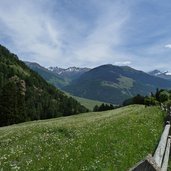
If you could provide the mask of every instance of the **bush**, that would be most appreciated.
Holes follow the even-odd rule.
[[[159,95],[159,101],[162,103],[168,100],[169,100],[169,98],[170,94],[166,91],[162,91]]]

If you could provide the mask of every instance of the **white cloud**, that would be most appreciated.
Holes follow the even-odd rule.
[[[166,46],[165,44],[165,48],[171,48],[171,44],[167,44]]]
[[[38,62],[43,65],[55,65],[68,66],[72,64],[78,65],[91,63],[91,65],[96,65],[116,61],[120,55],[119,51],[113,48],[122,43],[122,29],[128,18],[128,10],[118,1],[114,2],[110,1],[105,2],[101,1],[88,1],[90,7],[94,5],[98,11],[98,14],[93,19],[89,19],[86,15],[84,20],[80,19],[78,15],[66,14],[61,14],[58,9],[53,10],[53,1],[29,0],[31,1],[23,0],[18,0],[14,1],[6,0],[2,0],[0,8],[0,32],[3,33],[0,37],[5,36],[11,39],[10,48],[25,60],[32,60]],[[89,20],[92,20],[92,25],[90,24]]]
[[[73,65],[94,67],[102,64],[109,63],[117,65],[130,65],[133,67],[149,70],[160,62],[160,67],[166,66],[170,67],[168,60],[170,57],[170,52],[165,48],[171,48],[171,44],[167,44],[169,35],[165,37],[168,39],[161,39],[161,41],[156,40],[150,44],[144,44],[141,42],[146,42],[146,36],[145,38],[136,30],[135,23],[130,23],[136,3],[135,1],[117,0],[113,1],[109,0],[104,1],[94,0],[80,1],[74,0],[70,1],[56,0],[1,0],[0,11],[0,42],[4,43],[12,52],[17,53],[20,58],[24,60],[37,62],[45,66],[54,66],[67,67]],[[159,37],[164,34],[155,35],[151,32],[147,34],[152,36],[150,40],[156,37]],[[135,38],[139,40],[137,44]],[[130,38],[126,36],[130,34]],[[137,26],[139,23],[135,22]],[[135,35],[132,38],[131,35]],[[161,57],[163,57],[161,62]]]
[[[31,60],[37,61],[43,64],[49,63],[53,64],[55,59],[56,61],[60,53],[61,44],[60,40],[61,32],[58,31],[57,26],[57,22],[54,21],[44,9],[44,6],[33,1],[27,1],[23,0],[23,1],[18,0],[18,4],[16,1],[9,4],[8,0],[1,3],[0,10],[0,23],[5,26],[6,30],[1,30],[2,28],[0,27],[1,32],[5,34],[5,36],[10,38],[13,49],[19,54],[23,54],[22,58],[24,59],[31,58]],[[9,10],[6,9],[9,8]]]
[[[119,65],[120,66],[125,65],[129,65],[133,62],[129,61],[117,61],[119,62],[115,62],[114,65]]]
[[[121,54],[117,48],[124,40],[122,36],[122,31],[129,17],[129,14],[127,10],[124,6],[118,3],[114,3],[114,1],[110,3],[109,2],[106,6],[102,4],[101,5],[101,14],[97,20],[95,26],[94,26],[89,34],[84,40],[77,48],[75,52],[76,57],[79,59],[83,58],[88,62],[96,64],[107,63],[115,61],[121,58]]]

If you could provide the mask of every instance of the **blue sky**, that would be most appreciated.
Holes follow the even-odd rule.
[[[44,66],[52,66],[67,67],[71,66],[90,67],[95,67],[103,64],[128,65],[137,69],[147,71],[155,69],[166,70],[171,71],[171,4],[169,0],[87,0],[5,0],[1,0],[0,4],[0,43],[16,54],[23,60],[37,62]]]

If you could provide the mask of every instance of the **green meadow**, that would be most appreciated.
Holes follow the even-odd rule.
[[[163,129],[163,121],[164,115],[158,107],[148,107],[146,108],[142,105],[133,105],[109,111],[93,113],[88,113],[72,116],[40,121],[29,122],[0,128],[0,170],[3,171],[17,170],[26,171],[96,171],[105,171],[109,170],[116,171],[123,171],[127,170],[135,164],[146,157],[148,154],[153,152],[158,142]]]
[[[87,99],[75,96],[71,96],[78,101],[79,103],[80,101],[80,104],[84,106],[91,111],[93,111],[93,110],[96,105],[99,106],[103,104],[104,103],[105,104],[109,104],[109,103],[97,101],[95,100]]]
[[[93,111],[93,110],[96,105],[99,106],[103,104],[104,102],[104,104],[108,104],[110,103],[95,100],[83,98],[84,97],[80,97],[72,95],[69,93],[64,91],[64,92],[66,95],[75,99],[82,105],[84,106],[91,111]]]

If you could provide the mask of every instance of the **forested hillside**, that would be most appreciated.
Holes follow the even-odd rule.
[[[32,120],[51,118],[55,117],[64,116],[75,114],[88,111],[87,109],[79,104],[77,101],[72,98],[69,98],[63,93],[51,85],[50,85],[45,81],[37,74],[33,71],[28,68],[24,63],[19,60],[17,56],[11,53],[4,47],[0,45],[0,126],[8,125],[21,122]]]

